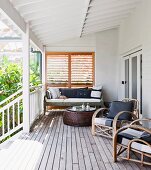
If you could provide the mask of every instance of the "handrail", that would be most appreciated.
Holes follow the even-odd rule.
[[[36,88],[44,86],[45,85],[41,84],[36,86],[31,86],[30,89]]]
[[[23,91],[23,89],[21,89],[19,90],[5,99],[4,100],[0,102],[0,106],[7,102],[9,100],[17,95]],[[41,84],[37,86],[31,86],[30,89],[41,87],[44,85]]]
[[[2,101],[1,100],[0,105],[2,105],[12,98],[16,96],[17,95],[22,92],[22,89],[19,90],[13,94]]]

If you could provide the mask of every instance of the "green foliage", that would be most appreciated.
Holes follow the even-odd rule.
[[[0,67],[0,101],[1,101],[17,91],[19,89],[22,87],[22,70],[20,66],[18,64],[12,63],[9,62],[7,57],[3,57],[3,59],[2,63]]]
[[[21,88],[22,88],[22,69],[21,65],[17,65],[19,64],[9,62],[8,57],[6,56],[4,56],[2,60],[2,62],[0,66],[0,101],[4,100],[6,98],[17,91]],[[40,69],[39,64],[31,60],[30,69],[30,84],[31,86],[35,86],[41,83],[40,76]]]
[[[30,66],[30,84],[31,86],[35,86],[41,83],[40,76],[40,68],[37,61],[37,63],[36,63],[33,61],[31,61]]]

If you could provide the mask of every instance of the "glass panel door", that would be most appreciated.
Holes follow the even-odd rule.
[[[133,99],[137,99],[137,56],[133,57],[132,58],[132,69],[131,67],[132,71],[132,74],[131,72],[132,76],[131,78],[133,79],[131,80],[132,82],[132,97]]]
[[[125,62],[125,98],[129,98],[129,59],[126,59]]]
[[[125,78],[123,82],[122,80],[122,84],[124,85],[124,97],[127,98],[131,98],[136,99],[138,100],[140,104],[140,108],[139,109],[141,114],[142,106],[142,56],[141,51],[138,52],[134,53],[129,55],[125,57],[123,57],[124,63],[124,74]]]

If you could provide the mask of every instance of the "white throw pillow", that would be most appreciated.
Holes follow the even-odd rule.
[[[102,92],[100,91],[94,91],[92,88],[91,94],[91,98],[93,98],[100,99],[101,97]]]
[[[92,89],[91,94],[91,98],[93,98],[100,99],[102,94],[102,85],[96,85],[98,86],[94,86]]]
[[[60,93],[59,88],[49,88],[49,90],[51,93],[53,99],[55,99],[59,98],[61,94]]]

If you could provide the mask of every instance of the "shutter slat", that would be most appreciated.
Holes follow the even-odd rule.
[[[74,86],[78,85],[93,85],[93,54],[90,55],[86,54],[71,54],[67,55],[67,53],[65,54],[58,54],[52,55],[54,54],[47,55],[47,83],[60,86],[60,85],[64,86],[65,85],[69,85],[69,84]],[[72,82],[67,82],[70,81]]]

